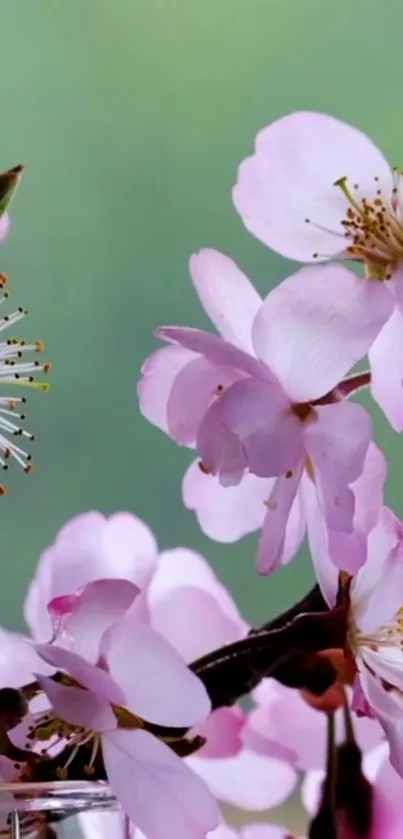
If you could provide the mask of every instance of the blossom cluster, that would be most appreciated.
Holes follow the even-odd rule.
[[[388,464],[373,438],[371,416],[355,397],[367,388],[395,431],[403,432],[403,179],[371,141],[358,130],[323,114],[296,113],[277,120],[258,134],[253,155],[241,164],[232,200],[246,228],[272,250],[305,265],[262,297],[231,257],[206,248],[190,258],[190,278],[216,333],[185,326],[160,326],[155,335],[165,343],[144,362],[137,390],[141,414],[194,456],[182,482],[183,501],[210,539],[230,543],[258,530],[257,571],[267,576],[293,560],[304,540],[308,541],[317,585],[298,603],[262,627],[250,627],[204,558],[183,546],[160,552],[151,529],[133,514],[88,512],[67,523],[41,557],[23,607],[30,636],[1,631],[0,734],[0,776],[3,782],[47,780],[107,781],[123,809],[118,813],[81,815],[82,828],[88,839],[113,836],[123,839],[202,839],[208,834],[217,839],[294,839],[287,828],[256,821],[256,814],[284,803],[300,783],[309,839],[397,839],[403,835],[400,798],[403,794],[403,522],[383,503]],[[254,812],[253,822],[238,832],[225,823],[218,802]],[[54,829],[32,817],[25,830],[50,839]],[[27,456],[0,438],[5,458]],[[10,405],[0,412],[0,426],[11,433]],[[8,367],[13,351],[19,357],[21,343],[3,345]],[[248,694],[248,710],[237,701]]]

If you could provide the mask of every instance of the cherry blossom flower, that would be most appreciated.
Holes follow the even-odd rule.
[[[208,716],[209,700],[202,684],[187,668],[178,654],[153,630],[139,619],[134,602],[128,611],[122,601],[123,615],[110,625],[110,615],[104,616],[103,610],[98,610],[98,621],[89,625],[92,635],[89,642],[88,632],[69,632],[75,639],[75,651],[49,644],[36,644],[33,649],[51,666],[65,671],[74,681],[70,684],[58,683],[48,676],[38,675],[38,679],[51,705],[54,716],[63,721],[67,737],[69,733],[78,749],[83,742],[93,741],[93,760],[101,747],[109,783],[126,813],[148,837],[201,837],[218,823],[218,811],[202,780],[168,747],[145,729],[144,720],[159,725],[180,728],[188,727]],[[83,608],[82,604],[70,614],[72,623],[89,612],[88,601]],[[90,610],[94,616],[99,591],[94,583],[91,590],[94,601]]]
[[[245,276],[229,258],[208,249],[191,258],[191,274],[200,300],[223,337],[184,327],[164,327],[156,334],[173,345],[158,351],[144,364],[138,390],[141,412],[180,444],[197,448],[202,472],[217,476],[220,486],[231,489],[234,513],[242,507],[242,500],[251,488],[260,510],[253,513],[253,525],[238,524],[240,534],[260,525],[263,518],[271,541],[259,553],[259,568],[266,573],[291,555],[302,538],[303,528],[297,495],[303,474],[314,485],[327,526],[331,532],[346,534],[353,533],[354,497],[351,485],[361,477],[370,440],[370,419],[361,406],[342,400],[337,389],[346,373],[366,352],[384,322],[386,309],[390,311],[389,299],[384,296],[380,284],[365,284],[341,266],[329,266],[318,269],[306,268],[282,283],[262,302]],[[235,489],[246,479],[248,483],[237,496]],[[355,569],[366,557],[352,558]],[[252,481],[252,476],[267,481],[266,485]],[[189,494],[189,481],[185,487],[185,502]],[[286,531],[292,517],[292,532]]]
[[[89,583],[99,579],[118,578],[131,581],[141,588],[149,582],[156,564],[158,552],[156,540],[149,527],[140,519],[131,513],[121,512],[108,517],[97,511],[92,511],[75,517],[62,527],[53,543],[40,557],[33,579],[29,587],[24,607],[25,618],[33,637],[39,641],[49,641],[53,632],[52,617],[47,608],[51,601],[56,608],[58,598],[76,594]],[[63,606],[59,600],[59,610]]]
[[[285,256],[304,262],[320,262],[330,259],[352,259],[364,264],[367,277],[380,282],[385,296],[391,294],[393,310],[369,352],[373,395],[396,430],[403,431],[403,183],[401,170],[391,168],[377,146],[361,131],[330,116],[318,113],[298,112],[281,118],[262,130],[256,138],[255,153],[241,164],[233,194],[235,205],[246,227],[264,243]]]
[[[85,637],[85,656],[95,661],[101,632],[129,608],[137,592],[134,580],[142,589],[141,605],[142,617],[178,651],[187,664],[215,649],[245,637],[249,630],[233,600],[202,556],[184,548],[165,550],[158,555],[155,539],[142,521],[128,514],[117,514],[107,520],[96,512],[76,517],[62,529],[54,545],[43,554],[26,602],[25,611],[28,624],[37,640],[49,640],[52,635],[57,644],[74,651],[78,637],[82,651]],[[242,734],[248,715],[239,708],[219,708],[191,732],[208,740],[195,757],[188,758],[189,765],[203,777],[217,798],[246,809],[266,809],[283,801],[295,785],[297,775],[287,762],[259,755],[243,743]],[[106,574],[121,575],[122,579],[107,579]],[[252,782],[244,785],[245,771]],[[105,575],[104,579],[97,579],[98,574]],[[68,593],[63,594],[64,586],[68,587]],[[80,587],[74,592],[74,583]]]

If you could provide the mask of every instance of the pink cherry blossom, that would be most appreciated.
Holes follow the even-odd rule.
[[[401,171],[391,168],[376,145],[361,131],[328,115],[308,112],[297,112],[281,118],[262,130],[256,138],[255,153],[241,164],[233,194],[235,205],[246,227],[264,243],[285,256],[304,262],[320,262],[330,259],[353,259],[365,264],[367,276],[386,281],[380,284],[385,297],[390,295],[393,309],[369,352],[372,380],[372,393],[394,428],[403,431],[403,280],[403,183]]]
[[[273,290],[260,306],[248,280],[230,259],[212,251],[203,251],[191,259],[191,274],[201,301],[227,339],[193,329],[166,326],[156,334],[175,345],[157,351],[145,364],[138,390],[142,414],[184,446],[196,447],[202,461],[202,471],[217,476],[220,487],[230,488],[236,512],[242,505],[234,490],[246,477],[254,495],[247,507],[256,501],[261,510],[253,513],[253,525],[242,511],[235,527],[240,535],[263,523],[270,536],[270,554],[259,560],[259,568],[266,573],[288,557],[300,542],[303,532],[296,496],[304,473],[313,483],[328,530],[343,534],[353,533],[354,495],[351,485],[361,477],[370,440],[370,421],[362,406],[339,400],[336,389],[344,375],[367,351],[390,311],[389,298],[385,298],[379,284],[366,284],[338,265],[317,269],[305,268]],[[188,479],[184,502],[201,510],[212,507],[200,493],[196,503],[187,497],[198,493],[197,481]],[[207,531],[214,536],[231,530],[231,512],[222,524]],[[251,476],[268,482],[265,486],[252,480]],[[294,526],[287,531],[292,509]]]
[[[52,617],[57,645],[80,654],[92,662],[96,662],[100,640],[104,632],[129,609],[135,598],[137,614],[141,611],[141,616],[177,650],[186,662],[190,662],[216,648],[245,637],[249,629],[233,600],[204,558],[194,552],[181,547],[158,554],[152,575],[139,598],[137,586],[128,580],[110,579],[92,581],[72,595],[59,595],[47,605]],[[243,743],[241,735],[248,716],[238,708],[219,708],[211,714],[207,720],[193,729],[192,734],[204,736],[208,741],[196,756],[188,759],[189,765],[203,777],[217,797],[234,805],[240,804],[246,809],[266,809],[283,801],[295,785],[297,775],[287,762],[256,754]],[[39,600],[35,615],[37,626],[42,627],[45,604],[42,600],[42,613]],[[53,573],[57,579],[59,573],[57,555],[53,562]],[[245,773],[253,779],[253,783],[244,784]]]
[[[52,618],[56,617],[47,611],[46,604],[53,602],[53,609],[57,606],[55,598],[73,595],[91,581],[110,578],[126,579],[141,587],[149,580],[155,565],[157,556],[157,543],[148,526],[137,517],[129,513],[121,512],[107,518],[99,512],[93,511],[75,517],[61,528],[54,543],[41,556],[33,579],[29,588],[24,607],[25,618],[33,636],[38,640],[49,641],[52,633]]]
[[[187,727],[207,717],[209,709],[208,697],[201,683],[184,664],[179,655],[153,630],[139,619],[134,606],[105,630],[99,641],[97,661],[93,663],[77,652],[50,644],[35,644],[34,649],[49,665],[66,671],[80,687],[61,685],[48,677],[39,675],[38,679],[51,705],[54,715],[74,727],[80,726],[82,733],[77,738],[77,745],[92,738],[94,742],[94,755],[101,746],[107,775],[111,786],[126,813],[149,839],[168,837],[202,837],[219,822],[215,803],[201,779],[165,745],[143,729],[141,719],[163,726]],[[132,728],[123,730],[118,725],[120,707],[127,709],[133,716]]]

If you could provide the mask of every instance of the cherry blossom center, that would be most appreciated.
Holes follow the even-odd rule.
[[[377,279],[390,279],[390,270],[403,256],[403,173],[395,168],[393,173],[394,183],[391,195],[385,195],[379,185],[379,179],[375,177],[375,197],[370,200],[365,197],[355,197],[360,188],[360,184],[349,184],[347,176],[341,177],[335,182],[335,186],[340,189],[347,200],[348,206],[345,218],[341,222],[344,229],[344,236],[349,242],[345,253],[352,258],[365,263],[372,268],[370,276]]]
[[[348,634],[350,647],[356,654],[361,650],[367,648],[374,652],[383,647],[396,647],[403,650],[403,607],[400,607],[391,622],[368,634],[362,633],[350,615],[350,621]]]

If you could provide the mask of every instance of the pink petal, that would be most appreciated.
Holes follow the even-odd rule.
[[[222,420],[222,396],[216,402],[212,404],[206,413],[199,427],[196,442],[198,452],[201,456],[203,470],[218,476],[220,483],[225,487],[237,485],[241,480],[247,467],[247,459],[239,436],[229,428]]]
[[[400,606],[399,600],[400,582],[403,564],[403,529],[401,523],[389,509],[383,508],[380,513],[377,525],[371,530],[368,540],[368,554],[366,563],[358,572],[351,585],[351,599],[355,620],[363,633],[367,634],[372,632],[392,620],[396,611]]]
[[[151,609],[158,603],[163,601],[170,595],[185,588],[196,588],[201,589],[212,596],[225,614],[233,621],[237,622],[242,631],[247,632],[249,627],[243,620],[237,606],[224,585],[220,581],[207,561],[199,554],[191,550],[183,548],[171,549],[160,553],[157,567],[147,592],[148,599]]]
[[[205,248],[198,253],[193,255],[190,260],[190,273],[199,298],[206,312],[218,331],[225,340],[254,355],[251,338],[251,328],[253,319],[261,303],[261,298],[251,283],[238,267],[232,259],[212,249]]]
[[[208,759],[197,754],[187,759],[188,764],[205,780],[213,794],[221,801],[234,805],[239,809],[254,810],[263,810],[277,806],[287,799],[294,788],[297,780],[295,771],[286,763],[277,759],[261,755],[248,749],[244,749],[234,758]]]
[[[208,411],[200,428],[197,441],[197,448],[206,467],[214,474],[217,470],[217,461],[220,454],[214,438],[214,424],[208,420],[213,416],[217,426],[221,426],[237,439],[246,458],[250,471],[259,477],[275,477],[295,467],[303,453],[302,428],[301,423],[289,410],[289,404],[280,388],[276,385],[250,378],[245,378],[232,385]],[[225,470],[221,455],[220,469]]]
[[[366,453],[370,442],[371,428],[370,417],[362,406],[349,402],[340,402],[335,404],[320,406],[315,409],[317,416],[316,422],[304,425],[304,439],[307,452],[313,464],[316,484],[327,525],[331,529],[349,533],[353,530],[354,496],[349,484],[358,479],[363,471]]]
[[[305,474],[301,484],[305,513],[307,517],[308,535],[310,550],[317,578],[325,598],[330,605],[334,605],[338,587],[338,567],[355,575],[363,564],[367,562],[367,557],[372,553],[378,557],[378,547],[372,548],[375,530],[371,534],[368,543],[368,535],[375,526],[381,513],[382,493],[386,470],[385,458],[372,442],[366,454],[362,476],[350,485],[354,498],[353,533],[342,533],[329,530],[326,525],[315,486],[309,477]],[[377,558],[374,564],[378,564]]]
[[[392,173],[383,155],[366,135],[349,125],[324,114],[307,112],[296,112],[278,119],[259,133],[256,139],[255,154],[244,161],[238,170],[238,180],[233,192],[234,204],[248,230],[269,247],[287,257],[304,262],[313,260],[313,253],[319,253],[319,259],[332,257],[343,253],[346,242],[341,222],[345,217],[349,205],[340,188],[333,184],[340,178],[346,177],[355,197],[375,198],[377,188],[381,188],[383,196],[388,200],[393,186]]]
[[[153,424],[168,434],[167,404],[172,387],[178,374],[192,361],[197,357],[195,353],[178,346],[171,346],[159,349],[146,359],[141,369],[142,376],[137,385],[137,393],[141,413]]]
[[[381,685],[365,667],[360,673],[360,679],[364,692],[384,731],[390,748],[390,762],[398,774],[403,778],[403,708],[401,703],[396,701],[395,692],[386,691]]]
[[[306,519],[308,542],[317,582],[325,599],[331,608],[335,605],[338,589],[339,571],[329,554],[329,538],[322,507],[319,502],[318,494],[315,485],[308,475],[304,474],[301,483],[301,488]]]
[[[112,788],[126,813],[149,839],[203,839],[207,831],[214,829],[220,821],[219,812],[214,800],[201,780],[166,746],[144,731],[117,731],[112,734],[105,735],[103,739],[103,753],[106,771]]]
[[[382,409],[394,430],[399,432],[403,431],[403,315],[400,309],[396,306],[391,316],[382,329],[368,353],[371,370],[371,392],[373,397]]]
[[[58,669],[64,670],[81,685],[86,688],[91,692],[95,693],[108,702],[121,705],[125,704],[125,696],[120,686],[114,682],[113,678],[104,670],[87,661],[79,655],[67,650],[52,644],[33,644],[34,648],[40,657],[49,664]]]
[[[252,332],[256,354],[263,360],[280,382],[290,400],[296,403],[310,401],[323,396],[335,387],[345,375],[366,353],[393,310],[393,298],[382,283],[364,281],[340,265],[305,267],[284,281],[268,294],[256,316]]]
[[[177,589],[164,600],[157,603],[151,610],[151,617],[153,626],[180,654],[186,662],[190,662],[218,647],[231,643],[246,635],[246,631],[241,627],[239,622],[232,619],[223,611],[212,595],[198,588],[184,586],[181,590]]]
[[[248,627],[241,617],[235,604],[223,585],[219,582],[209,565],[201,556],[184,548],[161,553],[156,573],[147,592],[149,611],[153,627],[175,647],[186,661],[191,661],[215,648],[239,639],[247,634]]]
[[[88,690],[72,687],[68,687],[58,683],[47,677],[38,675],[37,679],[48,698],[55,716],[75,726],[80,726],[96,732],[110,731],[117,727],[117,721],[110,705],[104,698]]]
[[[37,654],[29,640],[23,636],[17,633],[10,632],[0,627],[0,687],[19,687],[32,681],[34,673],[41,672],[46,674],[50,672],[49,668]]]
[[[368,646],[361,649],[360,653],[362,661],[365,662],[366,667],[381,680],[399,689],[397,696],[399,700],[400,713],[402,713],[403,707],[401,703],[403,688],[403,651],[398,647],[389,646],[381,647],[375,652],[368,643]]]
[[[265,503],[275,479],[261,479],[250,473],[246,473],[238,485],[223,487],[217,476],[203,473],[199,467],[198,462],[194,461],[190,466],[184,476],[182,487],[183,502],[188,509],[194,510],[200,527],[207,536],[221,542],[233,542],[261,527],[263,523],[266,511]]]
[[[60,530],[53,545],[41,557],[35,577],[29,589],[24,608],[25,618],[35,638],[47,641],[51,636],[52,630],[51,621],[45,605],[55,597],[73,594],[88,583],[96,579],[113,578],[127,579],[141,587],[147,582],[152,573],[157,558],[157,545],[150,528],[140,519],[130,513],[120,512],[107,518],[98,512],[94,511],[75,517]]]
[[[259,541],[257,560],[257,566],[260,574],[269,574],[286,559],[292,558],[288,555],[289,548],[297,550],[302,540],[304,533],[304,520],[301,514],[299,502],[296,498],[303,468],[302,463],[288,476],[283,475],[276,479],[272,490],[267,500],[267,511]],[[285,544],[287,529],[289,540],[288,551],[285,552]],[[291,511],[294,506],[293,521],[290,523]]]
[[[188,327],[166,326],[156,330],[156,336],[166,341],[172,342],[203,356],[217,366],[233,368],[241,373],[262,378],[272,380],[270,373],[257,359],[218,336],[204,331]]]
[[[211,704],[202,682],[187,668],[179,654],[155,631],[138,620],[135,615],[129,613],[107,630],[102,643],[102,652],[106,659],[111,675],[124,693],[125,701],[119,704],[124,704],[136,714],[150,722],[162,725],[178,727],[187,727],[195,724],[206,718],[210,710]]]
[[[169,434],[177,442],[182,445],[193,446],[196,439],[198,428],[203,417],[210,404],[218,397],[221,391],[226,389],[240,377],[240,373],[233,368],[219,367],[203,357],[197,357],[185,366],[178,374],[172,385],[167,404],[167,421]]]
[[[385,760],[377,776],[374,792],[372,833],[374,838],[379,836],[383,839],[398,839],[403,833],[403,817],[401,804],[403,792],[403,786],[402,779],[393,768],[389,760]]]
[[[240,735],[245,723],[245,716],[239,707],[224,707],[213,711],[209,716],[205,722],[193,729],[193,733],[201,735],[205,737],[207,742],[198,753],[199,756],[205,758],[224,758],[237,756],[243,746]]]
[[[96,663],[98,658],[101,639],[107,628],[124,615],[140,592],[139,588],[128,580],[116,579],[97,580],[87,584],[68,607],[69,612],[62,617],[57,642],[61,645],[65,644],[72,647],[73,651],[89,661]]]

